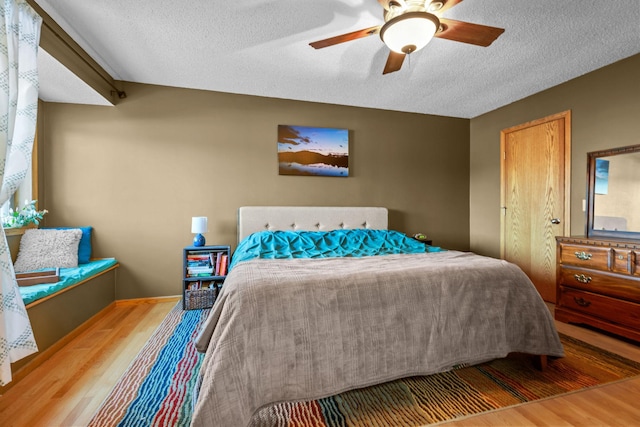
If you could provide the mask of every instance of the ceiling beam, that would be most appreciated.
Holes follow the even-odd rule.
[[[115,105],[119,99],[125,98],[126,94],[122,89],[121,83],[115,80],[77,43],[33,0],[26,1],[43,19],[39,46],[43,49],[107,100]]]

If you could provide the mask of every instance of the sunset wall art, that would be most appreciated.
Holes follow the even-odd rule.
[[[318,176],[349,177],[348,159],[349,147],[349,131],[345,129],[310,127],[285,125],[278,125],[278,159],[280,175]]]

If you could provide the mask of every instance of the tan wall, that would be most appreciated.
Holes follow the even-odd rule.
[[[640,132],[640,85],[637,80],[640,73],[640,54],[629,58],[471,120],[470,144],[470,248],[476,252],[497,257],[500,253],[500,130],[567,110],[572,110],[571,209],[571,231],[572,235],[585,234],[586,217],[582,209],[582,201],[586,196],[586,184],[587,152],[615,147],[638,144]]]
[[[192,216],[209,216],[208,244],[236,244],[236,208],[245,205],[324,205],[385,206],[390,209],[390,227],[407,233],[426,232],[438,245],[464,250],[469,248],[469,120],[255,97],[127,83],[125,89],[129,97],[114,107],[105,107],[44,103],[42,182],[43,207],[50,211],[45,220],[46,225],[91,225],[95,227],[94,246],[95,256],[116,256],[122,265],[118,273],[117,299],[180,294],[181,249],[191,243],[190,220]],[[277,124],[348,128],[351,136],[349,178],[278,176],[276,142]]]

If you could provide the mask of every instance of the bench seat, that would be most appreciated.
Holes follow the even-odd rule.
[[[82,264],[75,268],[60,268],[60,281],[53,283],[46,283],[27,286],[20,286],[20,293],[27,309],[34,303],[42,299],[46,298],[91,278],[108,269],[118,264],[116,258],[102,258],[92,260],[88,263]]]

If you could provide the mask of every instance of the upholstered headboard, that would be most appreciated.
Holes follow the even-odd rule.
[[[326,231],[338,229],[354,229],[358,228],[387,229],[388,225],[388,212],[386,208],[380,207],[325,207],[273,206],[248,206],[238,208],[238,242],[256,231],[273,230]]]

